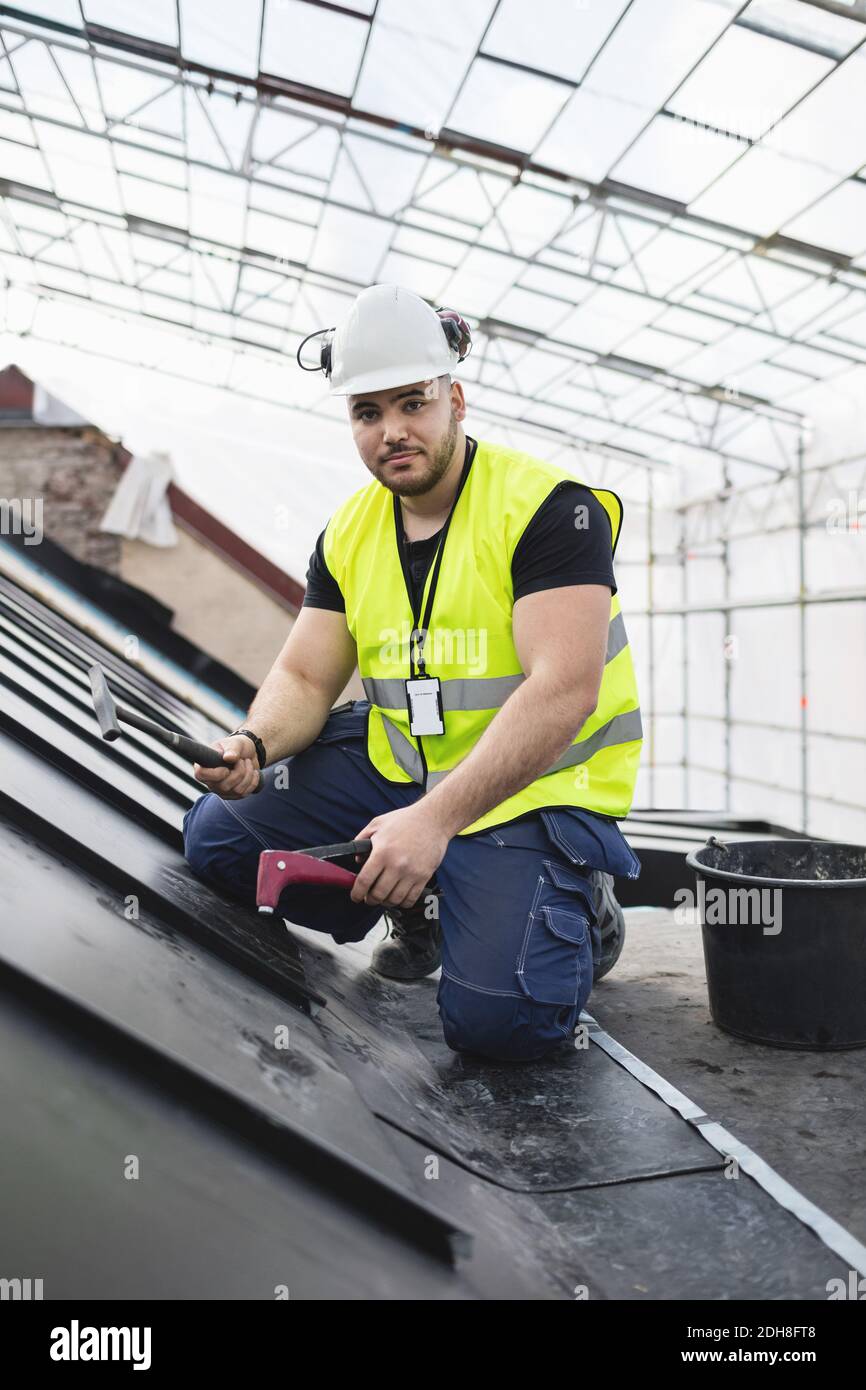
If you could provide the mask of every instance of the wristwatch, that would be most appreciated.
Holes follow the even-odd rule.
[[[250,739],[254,745],[260,769],[262,769],[266,766],[267,760],[266,752],[264,744],[258,736],[250,730],[246,728],[240,728],[233,731],[231,736],[239,735],[243,735]]]

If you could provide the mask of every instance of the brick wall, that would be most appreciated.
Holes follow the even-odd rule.
[[[97,430],[90,428],[10,427],[0,428],[0,497],[7,499],[42,499],[42,523],[45,534],[80,560],[119,575],[121,559],[121,538],[99,531],[99,523],[124,469],[115,447]]]

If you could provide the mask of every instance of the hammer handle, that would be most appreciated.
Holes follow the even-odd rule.
[[[226,766],[222,754],[213,747],[170,730],[132,711],[118,707],[116,712],[119,719],[147,733],[175,750],[180,754],[203,767],[214,768]],[[257,791],[262,790],[263,780],[260,773]]]
[[[348,842],[319,846],[297,851],[295,852],[324,860],[331,860],[352,855],[368,855],[372,849],[372,841],[368,839],[360,839]]]

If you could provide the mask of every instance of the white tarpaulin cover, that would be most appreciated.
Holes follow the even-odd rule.
[[[178,543],[167,493],[168,486],[174,476],[171,461],[167,453],[153,453],[148,455],[132,457],[118,485],[100,524],[101,530],[123,535],[131,539],[138,539],[155,546],[170,547]]]
[[[38,383],[34,383],[32,412],[34,421],[45,426],[62,427],[83,426],[88,423],[81,415]]]

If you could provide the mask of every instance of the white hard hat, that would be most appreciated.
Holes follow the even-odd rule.
[[[367,288],[358,295],[344,319],[335,330],[328,331],[321,350],[321,368],[329,379],[331,395],[355,395],[434,378],[453,371],[469,350],[471,339],[469,327],[459,315],[449,310],[435,310],[412,290],[394,284],[379,284]]]

